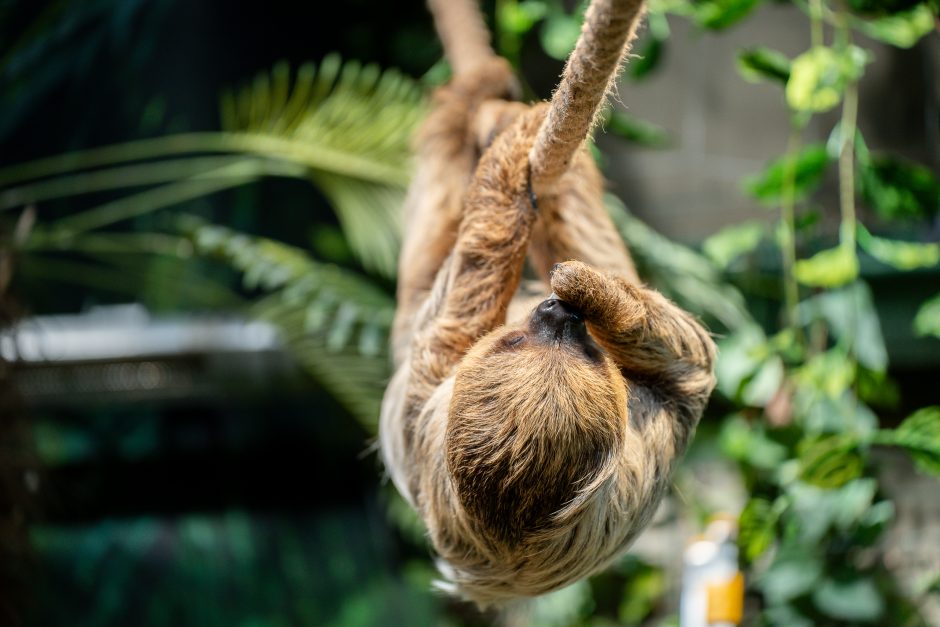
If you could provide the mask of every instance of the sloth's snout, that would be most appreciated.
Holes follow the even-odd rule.
[[[540,315],[545,317],[558,323],[575,322],[583,322],[580,311],[570,304],[556,298],[549,298],[542,302],[538,307],[536,311]]]
[[[572,305],[556,298],[549,298],[539,304],[533,313],[530,322],[531,328],[539,338],[549,341],[576,342],[585,342],[588,338],[583,316],[579,310]]]

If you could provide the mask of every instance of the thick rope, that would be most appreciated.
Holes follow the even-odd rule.
[[[566,65],[560,85],[553,95],[549,112],[541,127],[536,141],[529,154],[532,187],[537,192],[551,186],[566,170],[573,156],[588,136],[602,107],[606,95],[615,81],[621,61],[629,50],[644,11],[644,0],[593,0],[586,13],[580,37]]]
[[[478,6],[477,0],[428,0],[428,5],[433,17],[436,30],[443,45],[445,56],[452,66],[455,75],[467,73],[477,65],[487,61],[495,55],[490,45],[490,35]]]

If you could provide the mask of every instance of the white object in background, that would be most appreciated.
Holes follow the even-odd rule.
[[[738,551],[736,543],[737,523],[735,518],[723,516],[711,519],[703,534],[693,538],[684,552],[682,586],[680,601],[680,627],[734,627],[740,624],[743,612],[743,576],[738,567]]]

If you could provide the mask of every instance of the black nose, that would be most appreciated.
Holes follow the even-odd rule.
[[[568,303],[558,299],[551,298],[542,302],[537,308],[537,314],[548,322],[564,323],[567,322],[578,322],[582,320],[580,311]]]
[[[588,340],[585,323],[580,311],[569,303],[553,298],[549,298],[538,305],[532,314],[529,325],[535,336],[543,341],[550,342],[576,343],[583,344]]]

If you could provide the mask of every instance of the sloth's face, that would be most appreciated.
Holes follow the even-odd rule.
[[[498,328],[477,342],[458,367],[449,414],[446,442],[448,465],[464,508],[487,529],[495,540],[511,542],[552,528],[576,514],[610,476],[621,450],[627,422],[627,390],[617,367],[589,335],[580,313],[565,302],[550,298],[539,305],[522,325]]]

